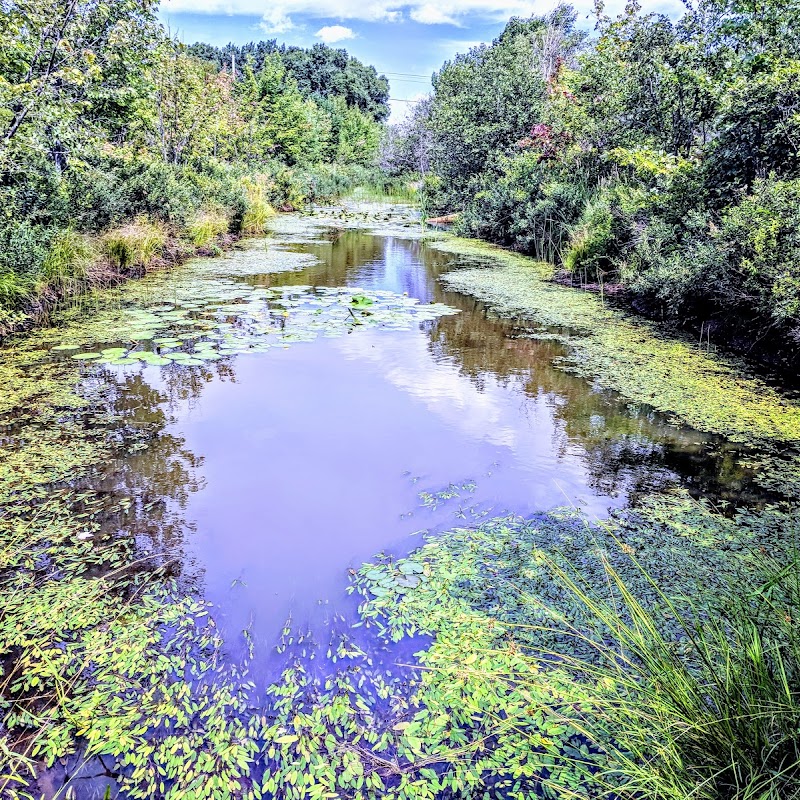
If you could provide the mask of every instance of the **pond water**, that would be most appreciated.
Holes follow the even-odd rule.
[[[113,465],[107,485],[138,492],[143,502],[160,501],[150,514],[136,515],[130,533],[140,537],[142,549],[174,558],[185,581],[216,606],[218,624],[234,653],[245,629],[265,659],[289,617],[294,625],[319,625],[334,615],[353,616],[354,607],[345,596],[348,571],[382,551],[403,555],[420,544],[420,534],[510,512],[527,515],[561,506],[576,506],[599,518],[650,489],[682,484],[698,494],[742,493],[742,474],[732,466],[732,452],[713,438],[668,423],[646,408],[637,408],[553,366],[563,349],[556,343],[524,337],[526,329],[490,316],[477,301],[442,289],[437,276],[466,262],[421,242],[416,228],[400,229],[395,225],[357,230],[333,227],[335,221],[282,218],[270,239],[248,241],[237,252],[184,268],[179,280],[197,287],[224,277],[258,290],[346,288],[346,298],[382,292],[445,305],[458,312],[404,326],[355,326],[283,347],[248,353],[248,347],[206,366],[116,368],[134,414],[164,414],[162,432],[146,451]],[[289,271],[281,260],[296,256]],[[224,310],[236,318],[236,305]]]
[[[370,208],[363,218],[330,209],[314,216],[285,215],[275,219],[270,237],[243,242],[235,251],[141,280],[68,315],[59,327],[41,333],[34,354],[56,378],[60,365],[71,382],[79,364],[79,394],[98,396],[121,432],[146,431],[146,443],[75,483],[111,499],[95,541],[134,540],[141,562],[165,564],[183,588],[210,602],[231,663],[248,662],[247,674],[261,690],[286,665],[286,636],[313,630],[317,642],[359,620],[356,602],[347,592],[352,571],[382,552],[402,557],[422,544],[424,535],[511,513],[526,517],[558,507],[576,507],[598,519],[655,490],[687,489],[692,495],[742,504],[762,502],[734,444],[677,424],[558,367],[565,347],[524,322],[498,318],[474,298],[444,289],[439,278],[448,271],[487,263],[438,250],[424,235],[410,208]],[[41,775],[36,790],[52,797],[79,771],[76,797],[102,797],[111,774],[104,763],[86,766],[78,753]],[[379,665],[408,662],[421,645],[417,638],[390,645],[361,631],[353,634]]]

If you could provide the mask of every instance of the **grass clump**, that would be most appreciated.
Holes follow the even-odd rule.
[[[607,765],[591,777],[591,782],[618,797],[667,800],[787,800],[800,795],[800,641],[796,621],[800,612],[800,564],[795,560],[785,567],[774,566],[765,584],[749,592],[734,592],[709,609],[693,606],[685,612],[653,581],[660,613],[653,612],[641,602],[618,571],[608,564],[605,572],[615,600],[601,599],[579,578],[553,563],[553,579],[610,635],[592,640],[594,659],[567,662],[576,673],[597,683],[596,697],[589,704],[583,723],[585,734],[604,755]],[[677,639],[664,633],[663,616],[676,620],[681,634]],[[582,630],[572,628],[575,638],[586,639]]]
[[[610,207],[605,198],[599,197],[588,202],[578,223],[572,228],[568,246],[563,256],[564,268],[575,276],[580,275],[585,283],[596,279],[610,268],[607,256],[613,237],[613,219]]]
[[[146,269],[162,252],[168,236],[162,225],[140,218],[133,222],[110,231],[102,237],[102,245],[103,251],[113,265],[119,269],[124,270],[139,266]]]
[[[44,260],[42,267],[42,275],[49,284],[65,288],[73,288],[78,283],[86,279],[90,268],[96,257],[96,251],[90,239],[72,229],[64,229],[56,233],[51,242],[50,248]]]
[[[252,236],[261,235],[266,232],[268,220],[275,215],[275,211],[267,198],[267,187],[264,180],[252,179],[243,180],[243,185],[246,197],[246,208],[242,223],[242,234]]]
[[[32,288],[30,281],[19,275],[15,271],[11,271],[0,274],[0,308],[12,309],[16,307],[31,294]]]
[[[187,229],[189,238],[193,245],[198,248],[206,247],[218,237],[228,232],[229,226],[228,216],[219,208],[211,208],[200,211],[188,222]]]

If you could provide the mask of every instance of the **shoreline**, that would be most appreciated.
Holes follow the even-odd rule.
[[[78,303],[93,291],[116,288],[132,280],[140,279],[154,272],[176,268],[197,257],[217,257],[233,249],[239,241],[248,237],[247,235],[226,233],[215,237],[211,242],[198,246],[193,245],[186,239],[173,234],[168,235],[158,256],[147,263],[134,263],[124,267],[114,265],[107,256],[101,255],[90,266],[85,277],[72,279],[61,284],[49,282],[43,286],[37,288],[37,294],[26,302],[22,309],[9,312],[13,320],[7,324],[0,322],[0,348],[13,337],[32,331],[47,324],[52,314],[63,308],[65,303],[74,302]]]

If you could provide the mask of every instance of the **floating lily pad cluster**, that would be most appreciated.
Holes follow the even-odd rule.
[[[77,343],[64,343],[54,346],[51,351],[78,360],[118,366],[150,365],[155,366],[179,365],[194,366],[235,354],[259,352],[325,337],[337,337],[362,327],[404,330],[458,311],[442,304],[422,304],[417,299],[382,290],[368,291],[363,289],[298,286],[255,288],[226,280],[208,280],[193,284],[177,284],[171,287],[170,302],[141,308],[132,307],[108,315],[92,325],[91,332],[99,341],[114,342],[113,346],[82,349]]]

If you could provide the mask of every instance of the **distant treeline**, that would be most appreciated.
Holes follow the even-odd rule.
[[[238,78],[244,78],[248,64],[255,73],[260,72],[269,58],[276,54],[280,59],[290,77],[295,81],[300,92],[306,97],[322,100],[343,97],[349,106],[358,108],[380,123],[389,117],[389,83],[385,76],[379,75],[374,67],[365,65],[342,49],[335,49],[320,43],[306,49],[294,46],[279,45],[275,39],[239,46],[232,44],[219,48],[207,44],[197,43],[189,47],[189,52],[199,59],[213,63],[221,70],[235,68]]]
[[[686,326],[794,357],[800,337],[800,9],[797,0],[698,0],[675,22],[665,15],[644,13],[635,1],[619,18],[609,18],[599,5],[596,33],[590,36],[576,27],[576,10],[564,5],[545,17],[511,20],[498,39],[447,62],[434,77],[432,97],[416,106],[410,120],[393,130],[382,162],[392,173],[422,172],[431,213],[461,212],[460,229],[558,264],[575,283],[622,287],[637,308]]]

